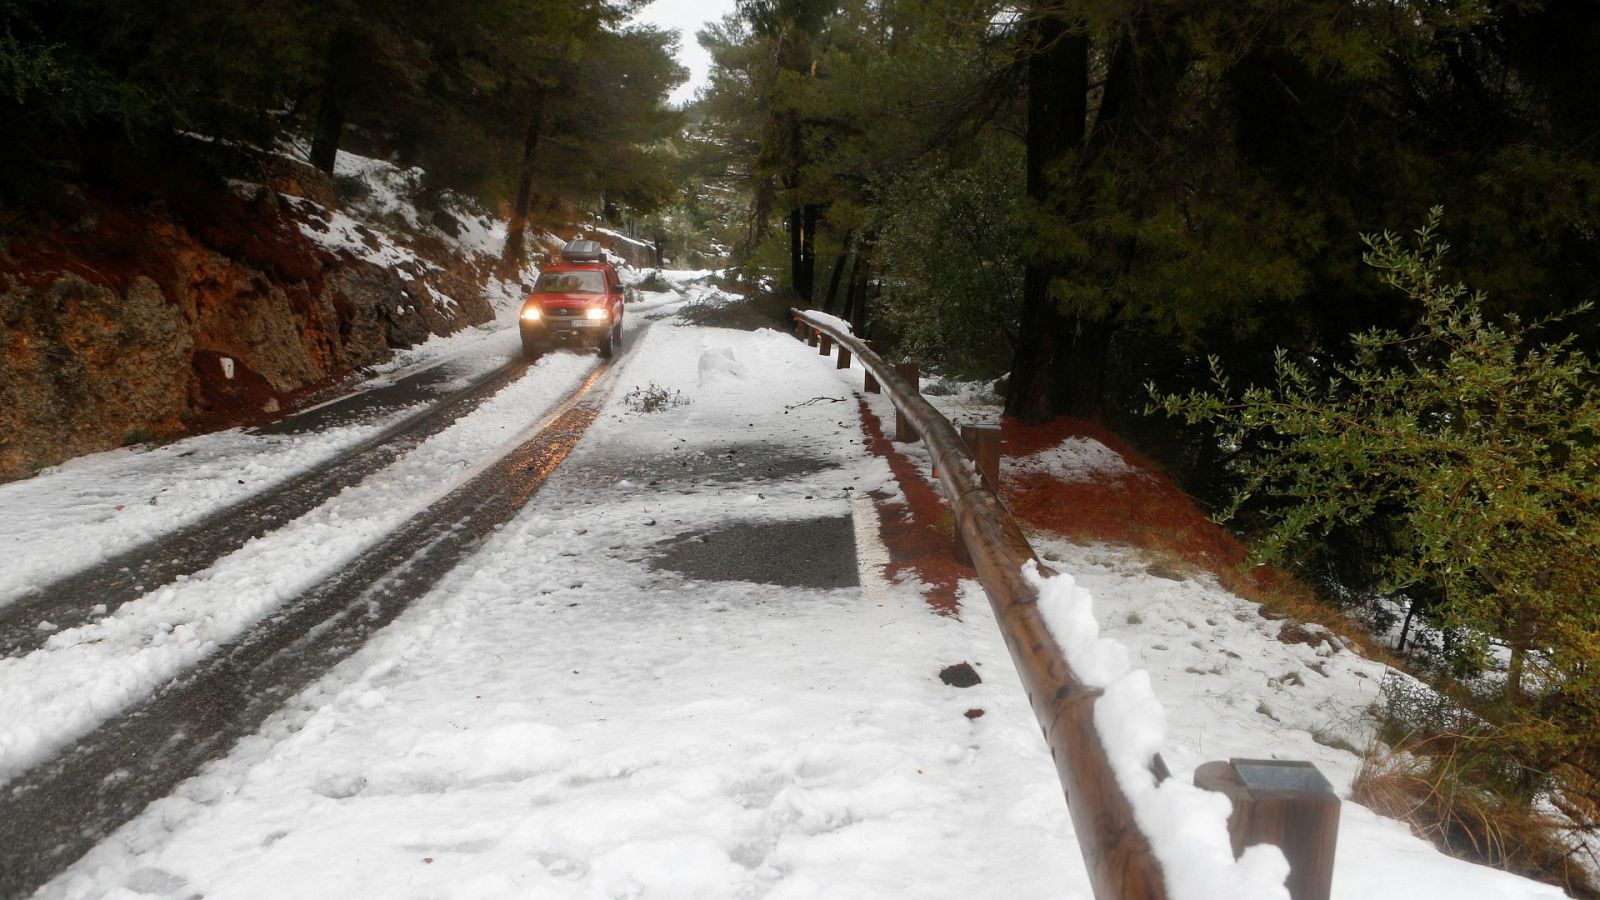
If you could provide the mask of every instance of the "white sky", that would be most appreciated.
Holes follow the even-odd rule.
[[[677,58],[690,72],[689,79],[671,95],[670,101],[679,106],[691,99],[705,80],[710,66],[710,57],[698,44],[696,33],[706,21],[714,21],[733,11],[734,0],[654,0],[641,12],[636,21],[678,31],[680,39]]]

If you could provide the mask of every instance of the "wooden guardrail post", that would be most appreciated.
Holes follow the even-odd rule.
[[[1228,825],[1236,857],[1248,846],[1264,843],[1278,845],[1291,865],[1287,885],[1292,900],[1327,900],[1330,896],[1341,802],[1326,778],[1308,761],[1235,759],[1202,764],[1194,773],[1194,785],[1226,794],[1234,806]]]
[[[807,341],[807,345],[814,347],[818,345],[819,340],[820,330],[814,327],[809,329]]]
[[[980,472],[986,480],[991,490],[999,493],[999,466],[1001,454],[1001,431],[998,425],[963,425],[960,429],[961,436],[977,463]]]
[[[897,404],[896,409],[896,415],[895,442],[910,443],[918,441],[920,437]],[[915,393],[920,396],[920,375],[918,363],[910,362],[897,364],[894,367],[897,374],[907,382]]]
[[[998,495],[999,430],[996,426],[961,425],[959,431],[961,439],[978,465],[979,472]],[[952,555],[958,564],[970,567],[974,565],[973,557],[959,528],[953,534]],[[937,478],[937,466],[934,473]]]
[[[881,387],[874,373],[868,368],[865,375],[865,382],[864,386],[867,393],[881,393]],[[882,350],[880,342],[875,340],[868,340],[867,345],[868,349],[873,353],[881,356]]]
[[[980,473],[986,481],[990,489],[998,494],[998,469],[1000,457],[1000,430],[998,426],[988,425],[961,425],[960,435],[977,464]],[[957,562],[965,566],[973,566],[973,559],[959,528],[954,535],[953,554]]]
[[[825,333],[820,335],[820,344],[819,355],[826,356],[830,354],[832,348],[833,340],[830,335]]]
[[[799,317],[795,315],[795,323],[794,336],[799,340],[806,341],[806,326],[803,320]]]
[[[836,368],[841,370],[850,368],[852,359],[850,350],[841,344],[838,350],[838,354]]]

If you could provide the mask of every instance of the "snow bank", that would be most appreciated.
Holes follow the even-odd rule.
[[[1078,586],[1070,574],[1043,577],[1032,560],[1023,569],[1024,578],[1038,591],[1038,607],[1046,625],[1083,683],[1105,690],[1095,705],[1094,722],[1119,784],[1166,875],[1169,894],[1175,900],[1287,900],[1288,863],[1277,846],[1259,845],[1249,848],[1235,861],[1227,828],[1231,805],[1226,797],[1171,778],[1157,785],[1150,765],[1166,738],[1166,717],[1146,671],[1132,668],[1128,648],[1114,639],[1102,637],[1089,592]]]

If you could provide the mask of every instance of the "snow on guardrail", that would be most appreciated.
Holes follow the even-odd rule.
[[[1190,900],[1327,900],[1330,890],[1339,801],[1315,767],[1297,762],[1237,760],[1201,766],[1194,786],[1173,780],[1158,752],[1165,737],[1165,714],[1152,689],[1147,671],[1133,669],[1125,646],[1100,636],[1090,597],[1072,578],[1046,569],[984,475],[952,424],[921,396],[918,385],[903,377],[832,315],[794,309],[798,337],[819,337],[824,354],[837,343],[843,369],[852,354],[891,398],[901,419],[926,443],[940,485],[956,521],[957,532],[989,598],[1057,768],[1096,897]]]

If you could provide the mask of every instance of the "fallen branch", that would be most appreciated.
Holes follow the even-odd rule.
[[[845,398],[835,398],[819,396],[797,404],[785,406],[784,408],[786,412],[795,409],[801,408],[819,402],[828,402],[832,403],[845,402]]]

